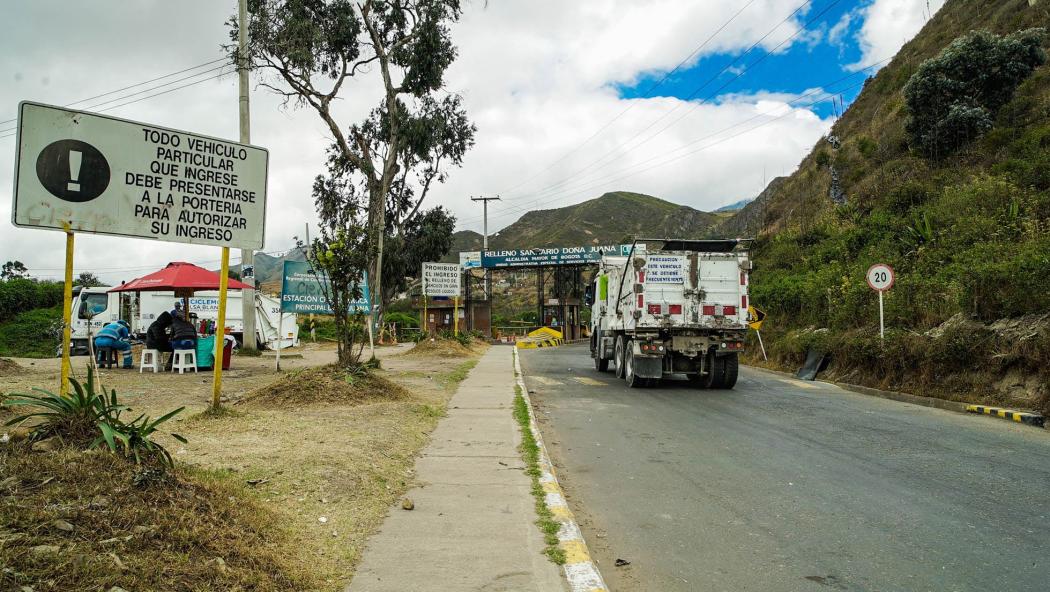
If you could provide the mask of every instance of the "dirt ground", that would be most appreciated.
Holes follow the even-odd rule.
[[[234,356],[232,369],[224,373],[223,395],[228,412],[217,416],[201,415],[210,402],[212,374],[184,375],[118,370],[102,371],[104,387],[116,389],[123,402],[154,417],[182,405],[188,409],[170,423],[170,429],[189,439],[185,445],[165,435],[157,439],[170,449],[177,462],[225,471],[231,480],[251,490],[259,501],[275,509],[290,526],[303,562],[308,563],[328,590],[341,590],[348,583],[368,536],[378,528],[390,507],[412,483],[414,462],[459,382],[484,348],[479,346],[471,356],[452,359],[438,355],[403,355],[412,344],[376,349],[383,367],[376,374],[405,387],[393,400],[378,396],[362,401],[311,402],[301,407],[271,407],[245,400],[250,392],[279,378],[272,356],[248,357]],[[33,387],[57,389],[59,368],[57,360],[15,359],[24,371],[0,377],[0,393],[25,392]],[[283,372],[328,364],[336,359],[332,346],[308,345],[282,355]],[[84,375],[84,358],[74,358],[75,374]]]

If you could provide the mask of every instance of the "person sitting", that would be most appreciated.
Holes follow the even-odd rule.
[[[170,353],[173,349],[169,338],[167,332],[172,323],[173,319],[172,315],[168,312],[164,310],[150,325],[147,329],[145,347],[163,353],[165,352]],[[169,355],[167,364],[170,370],[171,358]]]
[[[193,318],[197,315],[191,315],[191,321],[186,321],[181,313],[173,317],[170,329],[171,343],[173,350],[196,349],[197,335],[196,328],[192,322]]]
[[[93,341],[96,354],[99,354],[102,348],[107,348],[123,352],[123,368],[128,369],[132,368],[132,360],[131,345],[129,341],[130,335],[130,326],[124,319],[106,324],[96,335]],[[96,362],[105,363],[105,359],[97,358]]]

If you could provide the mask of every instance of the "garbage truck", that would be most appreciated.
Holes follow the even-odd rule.
[[[88,355],[88,335],[94,335],[104,324],[121,319],[128,320],[133,335],[143,338],[150,324],[163,312],[172,310],[177,299],[172,291],[111,292],[109,287],[79,287],[74,289],[71,335],[71,351],[73,355]],[[298,346],[298,325],[295,313],[285,313],[281,329],[282,335],[278,335],[280,301],[256,292],[255,303],[257,341],[262,348],[273,349]],[[218,320],[218,291],[200,291],[189,298],[190,312],[196,314],[199,320]],[[240,291],[229,291],[227,295],[226,324],[239,343],[243,334],[243,323]]]
[[[737,382],[740,353],[743,349],[748,325],[748,287],[751,268],[750,239],[704,240],[641,239],[634,241],[627,254],[603,255],[593,282],[585,291],[585,304],[591,307],[591,326],[590,349],[597,371],[606,371],[612,366],[618,378],[623,378],[632,389],[653,386],[671,375],[685,375],[700,388],[731,389]]]

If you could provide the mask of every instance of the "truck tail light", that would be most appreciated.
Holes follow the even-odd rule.
[[[747,276],[746,272],[742,271],[740,273],[740,285],[745,286],[743,285],[747,285]]]
[[[676,315],[681,315],[683,310],[681,304],[670,304],[669,307],[669,314]]]
[[[732,305],[703,305],[702,310],[702,314],[709,316],[734,316],[737,312],[737,307]]]
[[[748,308],[748,296],[745,294],[741,296],[741,309],[743,310],[747,310]]]
[[[644,308],[644,295],[642,294],[638,294],[637,297],[637,307],[640,309]]]
[[[737,307],[732,305],[728,306],[723,306],[723,315],[728,316],[732,316],[736,315]]]
[[[702,310],[703,315],[709,316],[713,316],[715,313],[715,305],[703,305]]]
[[[662,308],[660,304],[652,304],[650,303],[647,308],[647,312],[652,315],[660,315]]]

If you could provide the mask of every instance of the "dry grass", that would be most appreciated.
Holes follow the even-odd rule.
[[[373,372],[361,375],[356,375],[334,365],[328,365],[323,367],[294,370],[270,384],[249,393],[246,398],[238,402],[258,406],[294,408],[314,404],[330,403],[355,405],[373,401],[402,399],[408,394],[403,387]]]
[[[402,355],[409,356],[440,356],[463,357],[474,355],[475,351],[471,348],[463,345],[456,341],[448,339],[434,338],[417,343],[411,350]]]
[[[0,358],[0,376],[8,376],[15,375],[23,369],[15,362],[6,358]]]
[[[280,568],[298,583],[266,586],[232,580],[189,586],[124,585],[127,590],[171,589],[188,590],[344,590],[370,535],[379,528],[387,512],[413,482],[415,459],[442,415],[469,358],[452,368],[441,355],[395,355],[404,349],[386,348],[377,351],[384,367],[362,383],[350,385],[324,367],[335,360],[332,351],[317,352],[304,347],[304,360],[294,360],[294,370],[276,374],[269,359],[239,358],[224,390],[231,399],[246,399],[244,404],[225,407],[221,413],[206,412],[212,376],[203,373],[200,377],[109,372],[105,385],[115,387],[140,412],[154,414],[186,403],[188,410],[170,427],[190,440],[184,445],[165,435],[157,439],[171,451],[183,477],[191,484],[203,479],[233,497],[231,504],[245,504],[262,522],[233,522],[228,529],[259,531],[259,545],[276,545],[288,559]],[[123,544],[145,557],[155,555],[173,563],[168,571],[214,569],[212,565],[186,566],[182,562],[206,563],[205,553],[178,553],[191,543],[167,544],[167,531],[156,531],[159,539],[140,549],[138,537]],[[19,391],[38,386],[53,388],[56,368],[37,366],[16,381]],[[208,554],[213,548],[207,537],[248,536],[242,532],[192,531]],[[271,578],[277,568],[261,559],[243,577]],[[90,574],[96,568],[118,575],[122,572],[91,562],[60,564]],[[64,586],[62,590],[105,589],[126,580],[112,579],[95,586]],[[102,481],[120,485],[128,479],[109,472]],[[258,387],[274,380],[292,395],[280,395],[271,387]],[[170,509],[185,498],[173,498],[158,504]],[[280,526],[266,530],[261,523],[273,520]],[[45,504],[61,507],[59,495]],[[217,511],[222,509],[214,498],[207,498]],[[228,568],[232,560],[223,556]]]
[[[69,448],[47,453],[31,452],[27,443],[0,448],[0,562],[6,567],[0,575],[3,589],[25,590],[30,585],[34,591],[107,590],[115,585],[128,590],[306,590],[318,588],[311,574],[293,559],[296,555],[280,516],[255,500],[240,487],[213,473],[183,469],[164,482],[143,488],[132,485],[132,465],[118,456],[98,451],[82,452]]]

